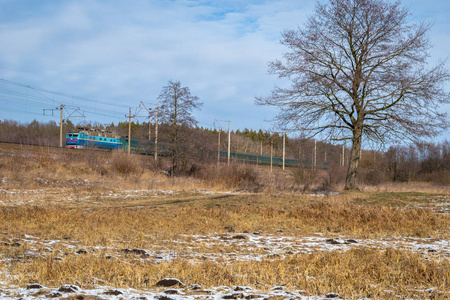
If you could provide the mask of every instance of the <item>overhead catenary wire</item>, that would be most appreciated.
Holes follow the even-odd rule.
[[[72,95],[60,92],[30,86],[25,84],[12,81],[1,78],[0,77],[0,82],[6,83],[12,85],[28,88],[37,91],[49,93],[60,96],[77,100],[83,101],[87,101],[91,103],[95,103],[112,106],[117,107],[125,108],[129,108],[129,105],[123,105],[95,99],[84,97]]]
[[[43,105],[53,105],[56,100],[46,98],[29,95],[27,95],[24,93],[14,92],[0,89],[0,101],[14,101],[15,104],[21,103],[29,105],[30,104],[34,104],[39,107]],[[116,111],[108,109],[101,109],[102,113],[97,112],[94,107],[87,105],[82,105],[84,111],[88,111],[94,114],[119,118],[119,116],[123,114],[123,110],[120,111]],[[56,101],[65,105],[72,105],[72,103],[65,101]],[[25,95],[28,98],[24,98]],[[118,114],[115,116],[112,114]]]
[[[33,115],[42,115],[42,107],[49,104],[32,101],[27,101],[20,99],[19,100],[15,99],[16,104],[20,103],[23,105],[27,105],[27,108],[35,107],[35,111],[31,111],[24,109],[11,108],[4,106],[2,107],[2,111],[8,111],[18,113],[23,113]],[[123,116],[123,111],[118,112],[101,110],[101,112],[88,108],[82,106],[84,112],[89,114],[112,118],[116,119],[121,120],[123,119],[122,114]],[[5,99],[0,96],[0,101],[3,103],[11,99]],[[109,113],[102,113],[104,112],[111,112]]]
[[[42,115],[42,108],[56,105],[76,105],[88,115],[94,115],[119,120],[123,120],[123,116],[124,108],[128,108],[131,106],[77,96],[36,87],[0,78],[0,102],[4,103],[2,111],[8,111],[21,114],[34,115]],[[29,93],[30,90],[35,93]]]

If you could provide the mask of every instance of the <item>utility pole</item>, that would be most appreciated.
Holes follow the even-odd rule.
[[[218,136],[218,156],[217,160],[218,158],[217,163],[219,166],[220,162],[220,140],[221,130],[219,127]]]
[[[155,149],[154,153],[155,161],[157,161],[157,154],[158,132],[158,103],[156,103],[155,106]],[[151,141],[151,123],[150,119],[151,115],[151,109],[147,108],[143,102],[141,100],[140,103],[147,111],[149,115],[149,141]]]
[[[262,157],[263,153],[263,142],[261,138],[260,143],[260,154]]]
[[[285,170],[285,148],[286,136],[286,132],[284,132],[283,135],[283,158],[282,169]]]
[[[131,152],[131,119],[136,117],[136,113],[135,115],[131,115],[131,108],[129,108],[129,114],[127,117],[125,114],[125,117],[129,118],[129,122],[128,139],[128,151],[127,151],[129,155]]]
[[[155,119],[155,161],[157,161],[158,149],[158,103],[156,103],[156,107],[155,112],[156,112]]]
[[[227,163],[229,167],[230,164],[230,153],[231,147],[230,143],[231,139],[231,121],[228,121],[228,126],[229,124],[228,129],[228,159]]]
[[[222,124],[221,126],[220,122],[228,122],[228,154],[227,163],[228,167],[230,165],[231,147],[231,120],[226,121],[222,120],[215,120],[215,121],[223,130]]]
[[[128,140],[128,154],[130,154],[131,146],[131,108],[129,108],[129,123]]]
[[[63,146],[63,106],[61,103],[60,108],[60,148],[64,147]]]
[[[274,171],[273,170],[273,139],[271,139],[270,146],[270,172]]]
[[[64,110],[65,108],[68,115],[67,118],[68,119],[71,117],[80,117],[85,118],[84,113],[80,113],[80,108],[78,107],[69,106],[61,104],[59,107],[47,109],[43,109],[43,114],[44,116],[46,111],[51,111],[53,117],[53,112],[59,110],[60,114],[60,143],[59,147],[62,148],[63,146],[63,116]],[[79,115],[75,115],[76,113],[81,114]],[[73,111],[70,112],[69,109]]]

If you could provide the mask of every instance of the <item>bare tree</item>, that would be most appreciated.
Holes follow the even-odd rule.
[[[197,96],[192,96],[189,87],[182,87],[180,82],[169,81],[167,85],[163,87],[162,91],[158,98],[161,103],[160,110],[161,122],[169,125],[170,130],[169,134],[170,136],[172,164],[172,173],[175,173],[177,168],[178,162],[185,152],[186,151],[180,151],[180,142],[185,142],[179,140],[184,136],[180,135],[184,128],[194,126],[198,123],[192,115],[194,109],[200,109],[203,104]]]
[[[270,96],[256,99],[256,104],[277,106],[281,110],[276,120],[281,127],[302,130],[309,136],[316,136],[337,141],[350,140],[352,144],[351,153],[346,178],[345,189],[357,189],[356,181],[362,138],[376,142],[384,142],[397,139],[412,139],[433,136],[448,126],[447,116],[439,111],[439,105],[449,103],[450,94],[443,89],[445,82],[450,78],[443,61],[431,68],[427,68],[427,59],[430,46],[427,37],[431,25],[423,23],[413,25],[409,19],[409,12],[400,6],[400,2],[380,0],[331,0],[328,4],[317,3],[315,14],[309,18],[303,29],[288,30],[283,33],[281,43],[289,48],[290,52],[284,54],[284,61],[275,61],[270,63],[270,73],[290,79],[293,84],[287,88],[276,87]]]

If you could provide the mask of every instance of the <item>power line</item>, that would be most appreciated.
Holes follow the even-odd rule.
[[[40,115],[40,113],[30,111],[26,109],[17,108],[25,106],[27,108],[36,107],[36,110],[41,110],[43,106],[56,105],[56,103],[66,105],[73,105],[75,100],[89,102],[89,104],[85,103],[78,105],[85,112],[94,115],[123,120],[123,112],[122,108],[130,108],[128,106],[82,97],[35,87],[20,83],[4,79],[0,79],[0,84],[15,86],[26,90],[26,92],[15,89],[8,89],[0,86],[0,101],[6,103],[4,106],[3,111],[7,110],[12,112],[28,114]],[[10,101],[12,106],[17,106],[14,108],[6,108],[5,106],[9,104]],[[110,109],[104,109],[103,105],[111,107]],[[29,89],[36,93],[28,93]],[[49,97],[46,93],[54,96]],[[54,97],[56,95],[61,97]]]
[[[118,107],[125,108],[129,108],[129,106],[127,105],[114,104],[109,102],[93,99],[85,97],[77,96],[64,93],[45,89],[33,87],[29,85],[24,84],[0,78],[0,81],[7,84],[18,86],[31,89],[35,91],[40,92],[51,93],[51,94],[60,96],[77,100],[97,103],[105,105]]]
[[[55,104],[55,102],[60,102],[66,105],[72,105],[66,101],[60,101],[56,99],[51,99],[47,97],[45,98],[39,97],[18,92],[0,89],[0,100],[10,101],[20,102],[28,104],[30,103],[34,103],[38,105],[43,105]],[[102,109],[103,112],[112,113],[122,114],[124,111],[117,111],[106,109]],[[83,108],[95,110],[97,108],[92,106],[87,105],[83,105]]]
[[[19,110],[14,109],[2,108],[2,111],[6,111],[22,114],[35,115],[39,116],[43,116],[42,113],[31,112],[27,111]],[[49,116],[45,115],[44,117],[51,117],[53,116]]]
[[[27,108],[33,107],[40,111],[42,107],[48,105],[48,104],[40,102],[23,99],[5,99],[0,96],[0,101],[3,102],[14,101],[15,106],[19,105],[22,106],[27,105]],[[123,119],[123,112],[119,112],[107,110],[100,110],[100,111],[89,108],[87,110],[83,105],[82,107],[84,112],[95,115],[117,119]],[[27,112],[26,110],[14,109],[3,106],[2,111],[8,110],[16,112]],[[28,112],[30,114],[34,114],[39,115],[42,113],[34,112]]]

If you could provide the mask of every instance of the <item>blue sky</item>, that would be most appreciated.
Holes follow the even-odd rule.
[[[231,120],[232,128],[272,129],[272,123],[267,122],[277,114],[274,108],[254,106],[254,97],[268,95],[274,86],[281,83],[276,77],[267,73],[267,62],[280,58],[286,50],[279,42],[282,30],[302,26],[309,15],[314,13],[315,0],[220,0],[216,1],[172,0],[123,1],[79,0],[54,1],[50,0],[0,0],[0,106],[0,118],[29,122],[34,119],[59,121],[57,114],[43,116],[42,108],[51,108],[62,104],[78,106],[85,112],[86,120],[107,123],[124,121],[129,107],[137,107],[140,101],[154,103],[162,88],[170,80],[178,80],[204,103],[203,109],[195,114],[201,126],[212,127],[214,119]],[[411,10],[413,21],[429,21],[435,23],[429,36],[434,47],[431,52],[430,63],[449,57],[450,41],[450,0],[409,0],[402,3]],[[450,132],[446,132],[439,139],[450,139]],[[76,96],[67,98],[59,93]],[[18,87],[10,82],[25,84]],[[58,93],[45,92],[41,89]]]

